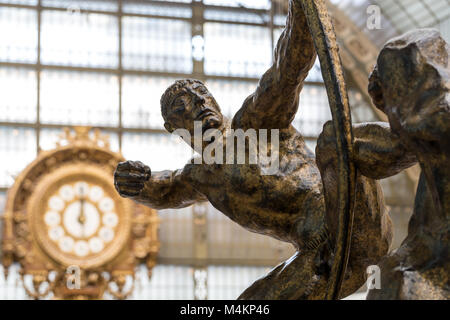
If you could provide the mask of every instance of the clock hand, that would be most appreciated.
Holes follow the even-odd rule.
[[[80,200],[80,213],[78,217],[78,221],[82,226],[82,236],[84,236],[84,228],[86,220],[86,218],[84,210],[84,198],[83,196]]]

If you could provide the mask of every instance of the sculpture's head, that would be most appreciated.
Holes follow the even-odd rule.
[[[178,80],[165,91],[161,98],[161,111],[165,122],[164,126],[171,134],[174,130],[181,129],[187,129],[191,135],[194,136],[194,122],[199,120],[202,124],[202,133],[209,129],[221,129],[224,119],[218,104],[202,82],[198,80],[188,79],[184,80]]]
[[[449,108],[450,96],[450,77],[449,60],[450,52],[448,46],[436,29],[423,29],[410,32],[397,38],[392,39],[385,45],[380,53],[375,67],[369,79],[369,92],[376,107],[382,110],[388,117],[393,130],[412,141],[432,142],[450,140],[450,112]]]

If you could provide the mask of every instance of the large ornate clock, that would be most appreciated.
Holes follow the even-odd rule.
[[[106,137],[101,136],[99,131],[91,132],[89,127],[75,127],[73,133],[67,128],[57,149],[42,152],[17,178],[8,195],[6,207],[3,246],[3,263],[7,268],[14,260],[19,262],[21,267],[21,275],[32,275],[32,286],[23,283],[27,293],[34,298],[41,298],[53,293],[55,298],[68,299],[101,299],[106,291],[115,298],[125,298],[132,292],[135,267],[141,260],[145,260],[150,272],[155,263],[159,245],[157,238],[158,218],[156,212],[119,196],[113,186],[113,173],[117,163],[124,160],[121,155],[110,150]]]

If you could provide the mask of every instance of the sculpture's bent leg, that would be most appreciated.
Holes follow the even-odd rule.
[[[324,299],[326,291],[326,287],[327,283],[325,277],[320,275],[324,272],[323,266],[321,263],[320,250],[307,251],[302,253],[298,252],[289,259],[276,267],[265,276],[256,281],[240,295],[238,299],[253,300],[268,300],[279,299],[283,300],[306,299]]]

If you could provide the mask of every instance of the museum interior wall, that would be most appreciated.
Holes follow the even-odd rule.
[[[150,165],[153,171],[180,168],[193,156],[189,146],[165,132],[159,101],[162,93],[175,80],[181,78],[197,78],[203,80],[216,98],[224,114],[230,117],[241,107],[243,101],[256,87],[258,80],[272,62],[272,52],[285,22],[286,0],[203,0],[204,6],[196,6],[189,0],[128,1],[102,0],[89,1],[67,0],[0,0],[0,30],[10,30],[0,34],[0,216],[4,211],[8,191],[21,171],[42,152],[56,148],[64,128],[74,126],[89,126],[97,128],[108,137],[111,150],[122,154],[125,159],[138,160]],[[248,232],[212,207],[207,205],[203,208],[192,207],[157,211],[159,222],[158,239],[160,244],[157,260],[150,277],[145,263],[137,267],[133,292],[128,299],[234,299],[255,280],[295,252],[292,246],[268,237]],[[339,42],[344,53],[343,62],[349,86],[350,103],[354,122],[385,121],[371,104],[366,91],[369,66],[373,66],[377,52],[387,40],[412,28],[437,27],[450,42],[450,6],[448,0],[414,1],[415,5],[407,5],[407,1],[332,0],[328,2],[330,11],[338,23],[336,28]],[[307,78],[300,100],[300,107],[293,125],[306,137],[307,146],[314,151],[317,138],[325,121],[332,119],[318,61]],[[381,182],[387,204],[390,208],[395,230],[392,249],[398,247],[405,236],[418,177],[417,170],[413,169]],[[0,299],[29,299],[23,287],[32,280],[20,276],[18,263],[11,265],[6,279],[0,266]],[[367,30],[365,8],[372,4],[382,7],[383,30]]]

